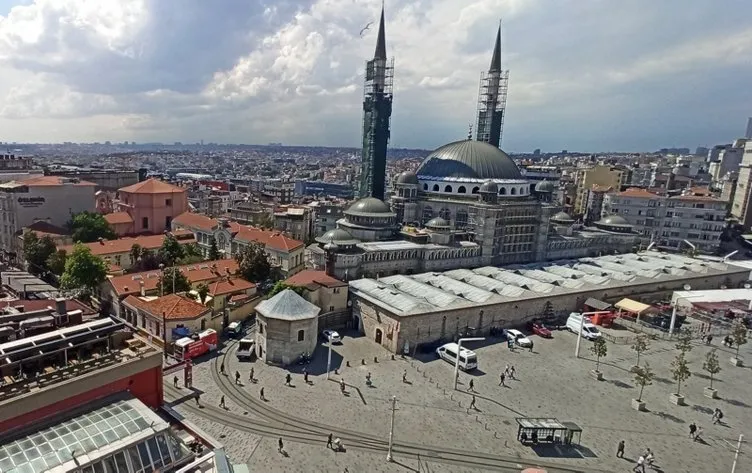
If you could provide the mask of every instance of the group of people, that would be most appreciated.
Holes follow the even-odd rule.
[[[646,449],[638,458],[635,466],[633,470],[635,472],[645,473],[645,466],[652,466],[655,460],[654,455],[650,448],[646,448]],[[616,458],[624,458],[625,445],[625,441],[622,440],[618,443],[617,447]]]
[[[505,369],[500,374],[500,379],[499,386],[506,386],[505,383],[507,377],[510,379],[516,379],[515,376],[515,368],[514,366],[506,365]]]

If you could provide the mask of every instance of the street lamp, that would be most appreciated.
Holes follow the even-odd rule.
[[[591,312],[585,312],[581,313],[581,322],[579,326],[578,336],[577,339],[575,352],[576,358],[580,358],[580,350],[583,328],[585,321],[585,316],[603,313],[611,313],[608,311],[593,311]]]
[[[330,338],[328,341],[328,350],[327,367],[326,380],[329,380],[330,370],[331,365],[332,347],[332,343]]]
[[[393,444],[393,440],[394,426],[396,406],[396,396],[392,396],[392,407],[390,427],[389,438],[388,450],[387,457],[387,461],[392,462],[393,460],[392,454]]]
[[[457,343],[458,347],[458,351],[455,362],[454,377],[453,386],[454,384],[454,390],[458,389],[457,388],[458,376],[460,355],[462,347],[462,342],[480,341],[485,340],[485,337],[473,337],[469,338],[462,338],[458,339]]]

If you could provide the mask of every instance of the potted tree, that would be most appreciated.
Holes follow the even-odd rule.
[[[709,398],[714,399],[718,398],[717,390],[713,388],[713,384],[714,376],[718,374],[721,370],[717,354],[715,348],[707,353],[703,365],[703,369],[710,374],[710,386],[704,388],[704,395]]]
[[[593,344],[590,348],[591,353],[596,357],[596,370],[591,370],[590,375],[595,379],[601,381],[603,378],[602,374],[599,369],[600,357],[607,357],[607,347],[605,339],[599,337],[594,340]]]
[[[636,368],[639,368],[640,364],[640,358],[642,353],[646,352],[649,348],[649,337],[645,334],[638,334],[635,338],[635,340],[631,348],[633,350],[637,353],[637,361],[635,366],[633,366],[631,370],[634,372]]]
[[[644,387],[651,384],[654,377],[654,374],[650,368],[648,362],[643,367],[635,366],[633,370],[635,382],[640,388],[639,394],[637,399],[632,399],[632,407],[636,410],[641,411],[645,411],[645,403],[642,398]]]
[[[670,395],[670,400],[673,404],[681,406],[685,405],[684,397],[680,392],[682,383],[686,381],[691,375],[685,355],[685,352],[681,351],[671,363],[671,373],[673,378],[677,383],[677,392]]]
[[[742,361],[739,357],[739,350],[741,346],[747,343],[747,328],[741,318],[738,318],[733,321],[732,328],[731,337],[735,345],[736,353],[735,351],[735,356],[730,358],[731,364],[738,367],[743,365]]]

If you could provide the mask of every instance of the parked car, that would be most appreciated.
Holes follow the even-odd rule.
[[[532,323],[532,332],[537,335],[543,338],[552,338],[552,332],[542,323]]]
[[[512,340],[516,344],[522,347],[529,347],[532,345],[532,341],[526,337],[523,333],[517,330],[513,329],[508,329],[506,332],[507,340]]]
[[[323,330],[322,333],[323,338],[328,341],[328,342],[333,344],[337,344],[341,343],[341,338],[338,332],[331,330]]]

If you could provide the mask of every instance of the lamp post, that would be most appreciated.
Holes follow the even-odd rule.
[[[161,272],[160,281],[160,297],[164,295],[164,269],[165,265],[162,263],[159,264],[160,274]]]
[[[331,365],[332,347],[332,343],[330,338],[328,341],[328,348],[327,367],[326,380],[329,380],[330,370]]]
[[[455,391],[457,388],[458,375],[459,367],[459,360],[463,342],[478,341],[485,340],[485,337],[473,337],[469,338],[462,338],[458,339],[457,343],[458,347],[458,351],[455,362],[454,376],[453,385]]]
[[[578,336],[577,339],[575,353],[576,358],[580,358],[580,350],[583,328],[585,321],[585,316],[587,316],[602,313],[609,313],[609,311],[594,311],[590,312],[585,312],[581,313],[581,322],[579,326]]]
[[[396,403],[396,396],[392,396],[392,407],[390,427],[388,448],[387,461],[392,462],[393,460],[392,453],[393,445],[394,423],[395,419]]]

